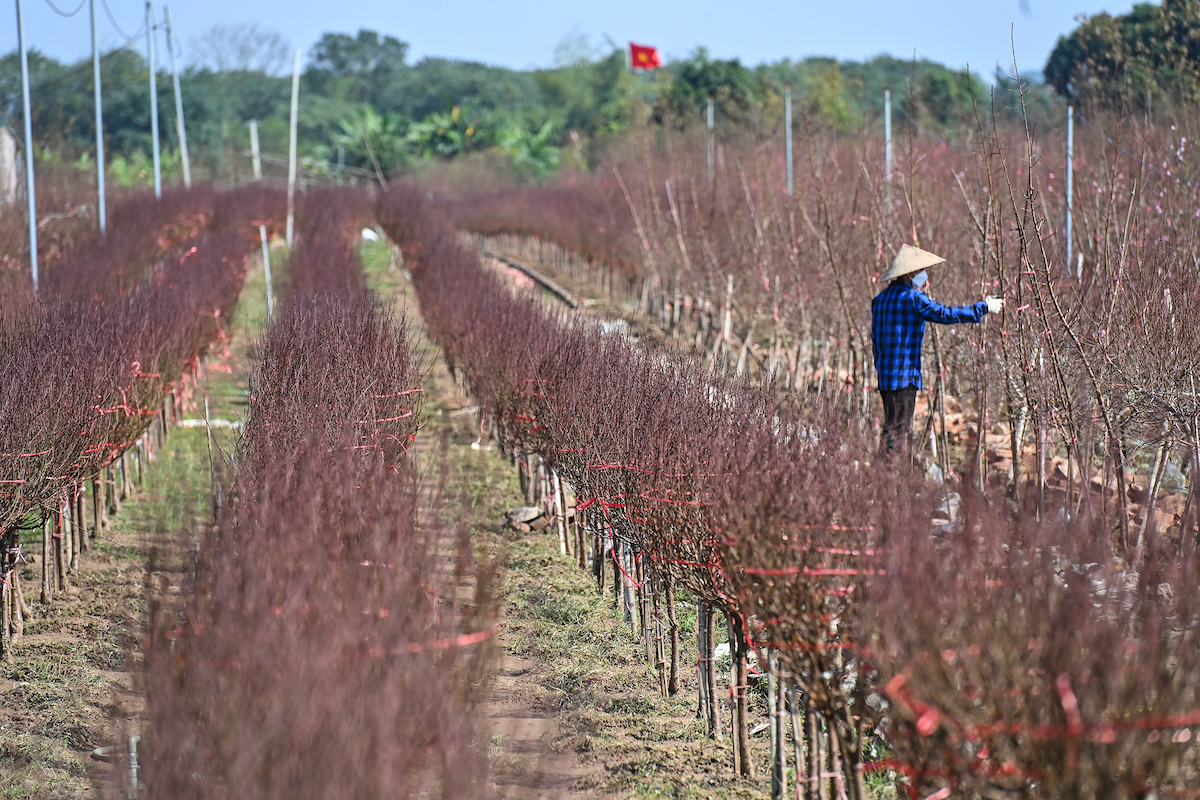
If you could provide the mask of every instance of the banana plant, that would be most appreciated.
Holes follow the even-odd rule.
[[[502,148],[511,158],[514,166],[518,171],[529,173],[539,179],[546,178],[558,168],[560,157],[560,149],[550,142],[555,128],[553,120],[547,120],[535,134],[518,123],[511,125],[501,134],[499,141]]]
[[[459,106],[455,106],[448,112],[438,112],[431,114],[423,120],[412,124],[409,128],[406,141],[412,148],[426,158],[440,157],[451,158],[471,148],[476,131],[475,126],[468,123],[466,117]]]
[[[381,176],[401,165],[407,158],[405,118],[391,113],[380,114],[368,104],[362,104],[354,116],[339,122],[341,132],[333,137],[334,143],[344,146],[348,162],[373,169]]]

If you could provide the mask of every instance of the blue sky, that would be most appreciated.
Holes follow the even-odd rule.
[[[607,37],[623,46],[629,40],[657,46],[667,58],[684,56],[702,44],[717,58],[739,58],[747,64],[819,54],[857,61],[883,52],[907,59],[915,53],[959,69],[967,64],[988,79],[998,63],[1008,69],[1012,62],[1010,30],[1021,70],[1040,70],[1058,36],[1072,29],[1078,14],[1125,13],[1133,3],[1089,0],[870,0],[812,3],[777,0],[746,0],[736,3],[707,0],[577,0],[573,2],[463,0],[450,4],[436,0],[323,2],[316,0],[176,0],[170,12],[186,55],[188,41],[214,24],[254,23],[281,32],[293,45],[307,50],[324,31],[353,32],[365,26],[410,42],[414,59],[427,55],[469,59],[518,68],[552,65],[556,46],[568,37],[584,37],[601,46]],[[62,18],[52,11],[46,0],[24,0],[29,44],[59,59],[74,60],[91,52],[87,0],[76,17]],[[137,0],[106,0],[117,23],[129,33],[137,31],[144,17],[144,3]],[[5,0],[0,7],[0,53],[16,48],[15,0]],[[101,47],[113,47],[123,42],[97,1]],[[62,11],[72,11],[81,0],[53,0]],[[161,16],[161,3],[156,0],[155,11]]]

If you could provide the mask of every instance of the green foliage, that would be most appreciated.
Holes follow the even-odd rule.
[[[852,133],[865,127],[878,125],[883,114],[884,91],[891,89],[896,123],[902,125],[906,118],[915,120],[922,131],[945,138],[956,136],[959,130],[975,127],[976,121],[972,95],[986,118],[990,91],[980,77],[973,73],[952,70],[941,64],[927,60],[905,60],[882,55],[863,62],[837,61],[831,58],[817,57],[794,61],[786,60],[758,67],[755,72],[763,95],[768,91],[782,95],[784,84],[791,84],[797,108],[808,114],[810,123],[837,133]]]
[[[640,82],[627,71],[624,51],[616,50],[596,60],[578,60],[551,70],[536,70],[533,75],[545,106],[555,110],[555,114],[560,120],[560,127],[589,134],[603,133],[612,134],[625,130],[631,123],[630,104]]]
[[[153,186],[153,166],[152,159],[140,150],[136,150],[128,158],[118,153],[107,160],[106,175],[111,182],[125,188],[143,188]],[[176,180],[181,171],[181,156],[177,150],[162,150],[160,154],[160,172],[164,183],[170,183]]]
[[[341,133],[333,135],[333,141],[344,148],[345,164],[372,170],[376,162],[385,176],[394,172],[408,162],[409,155],[405,138],[407,126],[406,121],[398,115],[387,113],[382,115],[369,105],[363,103],[355,113],[339,122]]]
[[[428,57],[413,67],[397,72],[387,86],[381,88],[375,104],[381,110],[400,113],[413,119],[422,119],[432,114],[446,111],[456,105],[471,109],[480,114],[503,112],[518,114],[543,103],[536,83],[530,73],[489,66],[473,62]]]
[[[747,68],[737,60],[713,59],[703,48],[648,75],[628,71],[624,49],[610,42],[594,46],[582,37],[569,38],[557,49],[555,67],[522,71],[439,57],[408,64],[408,43],[366,28],[354,34],[326,32],[312,49],[301,83],[298,129],[300,157],[310,172],[336,160],[340,145],[347,165],[393,176],[433,159],[452,159],[469,152],[497,148],[523,177],[540,180],[560,166],[560,147],[571,147],[576,166],[599,162],[595,149],[606,139],[647,121],[674,126],[702,125],[708,96],[715,98],[718,123],[775,136],[782,125],[784,85],[791,84],[799,121],[836,134],[853,134],[865,128],[878,130],[885,88],[892,89],[898,126],[912,118],[921,132],[949,139],[976,125],[972,94],[987,119],[989,90],[978,77],[927,61],[908,61],[883,55],[861,63],[814,57]],[[261,152],[279,157],[288,152],[290,79],[251,69],[192,69],[180,75],[192,166],[199,177],[219,177],[248,170],[248,120],[258,120]],[[90,58],[67,65],[34,51],[29,54],[33,85],[33,124],[38,143],[71,162],[94,150],[93,106]],[[121,48],[102,56],[106,150],[117,184],[143,185],[150,150],[148,76],[144,59],[135,49]],[[0,56],[0,111],[16,129],[21,116],[17,54]],[[171,79],[164,71],[158,75],[159,130],[164,151],[178,151]],[[1192,31],[1193,3],[1172,0],[1151,14],[1159,30]],[[1160,73],[1188,73],[1196,59],[1186,47],[1163,43]],[[1060,115],[1055,99],[1035,85],[1027,97],[1039,122]],[[1001,77],[997,97],[1000,116],[1013,116],[1016,97]],[[1145,29],[1148,12],[1135,10],[1139,24]]]
[[[1200,98],[1200,0],[1164,0],[1160,6],[1144,3],[1136,4],[1127,14],[1115,16],[1103,13],[1086,18],[1069,35],[1060,37],[1045,66],[1046,81],[1064,97],[1076,102],[1117,109],[1150,110],[1160,103],[1193,103]]]
[[[21,118],[22,101],[19,56],[18,51],[15,50],[0,57],[0,122],[8,122],[13,128]],[[45,55],[35,48],[31,48],[27,54],[31,95],[39,88],[49,88],[60,79],[62,64],[54,59]]]
[[[706,109],[708,98],[712,96],[717,111],[723,118],[738,122],[746,121],[753,108],[757,87],[754,74],[737,60],[711,60],[705,48],[699,48],[687,59],[669,63],[666,68],[672,79],[655,104],[655,116],[658,121],[691,119]]]
[[[844,75],[835,62],[822,69],[811,86],[808,102],[809,112],[821,125],[839,132],[847,130],[852,120],[851,106],[846,90],[846,81]]]
[[[550,142],[554,131],[553,122],[547,121],[536,133],[516,125],[508,127],[501,135],[499,140],[502,147],[511,158],[515,169],[522,174],[540,179],[546,178],[558,168],[560,154],[559,149]]]
[[[438,156],[451,157],[463,153],[470,147],[475,131],[474,126],[469,124],[458,106],[454,106],[449,113],[433,113],[423,120],[410,126],[406,140],[422,157],[431,158]]]
[[[404,71],[409,45],[391,36],[381,35],[374,31],[360,29],[356,36],[338,33],[324,33],[310,53],[310,65],[304,76],[311,90],[319,94],[362,103],[379,104],[381,91]]]

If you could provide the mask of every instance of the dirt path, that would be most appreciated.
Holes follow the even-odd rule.
[[[93,798],[108,784],[112,766],[92,759],[93,748],[127,743],[128,735],[140,731],[145,699],[135,675],[140,663],[140,633],[151,552],[176,550],[177,535],[208,516],[212,494],[206,429],[181,427],[171,430],[163,447],[146,465],[143,481],[133,484],[119,512],[108,517],[108,526],[90,540],[66,589],[48,605],[39,602],[41,537],[37,530],[22,535],[22,547],[28,561],[19,572],[22,588],[33,615],[16,644],[13,664],[0,664],[0,798]],[[257,259],[244,287],[240,304],[225,329],[226,336],[207,357],[204,379],[184,417],[203,418],[203,397],[207,393],[212,418],[237,421],[243,411],[252,344],[265,316],[265,285]],[[237,433],[224,427],[213,432],[218,445],[228,452]]]
[[[471,398],[455,384],[432,347],[431,376],[425,385],[428,419],[418,443],[428,475],[434,451],[444,434],[453,473],[451,492],[464,497],[477,546],[491,550],[503,566],[500,631],[501,657],[484,711],[491,721],[489,750],[498,798],[721,798],[766,796],[766,782],[734,779],[728,746],[708,740],[695,713],[695,682],[684,658],[684,687],[675,698],[659,696],[656,677],[608,596],[599,596],[590,575],[559,554],[556,538],[544,533],[518,533],[500,525],[504,512],[522,501],[515,468],[485,443],[478,445],[478,417]],[[415,294],[402,269],[393,266],[385,243],[364,246],[364,265],[371,285],[382,297],[404,307],[417,330],[422,330]],[[694,607],[680,598],[683,653],[694,653]],[[766,761],[766,742],[756,742],[756,748]]]
[[[589,771],[577,765],[574,753],[561,747],[557,704],[546,704],[538,679],[537,662],[520,656],[507,630],[505,603],[500,620],[500,659],[484,712],[490,722],[489,752],[492,760],[498,798],[532,798],[589,797],[594,795],[570,791],[572,786]],[[427,418],[413,447],[427,484],[434,482],[440,466],[437,461],[444,447],[453,470],[451,493],[470,496],[471,525],[489,541],[489,547],[500,542],[503,532],[498,522],[519,494],[514,474],[489,446],[478,442],[477,418],[471,398],[454,382],[436,348],[429,347],[429,374],[424,384]],[[428,340],[412,285],[392,260],[385,243],[363,247],[364,265],[372,288],[385,300],[406,313],[415,334],[425,344]]]

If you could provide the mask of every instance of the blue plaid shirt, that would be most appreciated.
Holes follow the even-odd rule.
[[[987,313],[987,304],[983,300],[969,306],[951,307],[939,304],[923,292],[899,280],[893,282],[872,300],[872,346],[880,390],[898,390],[911,385],[921,388],[921,353],[926,322],[945,324],[980,322]]]

